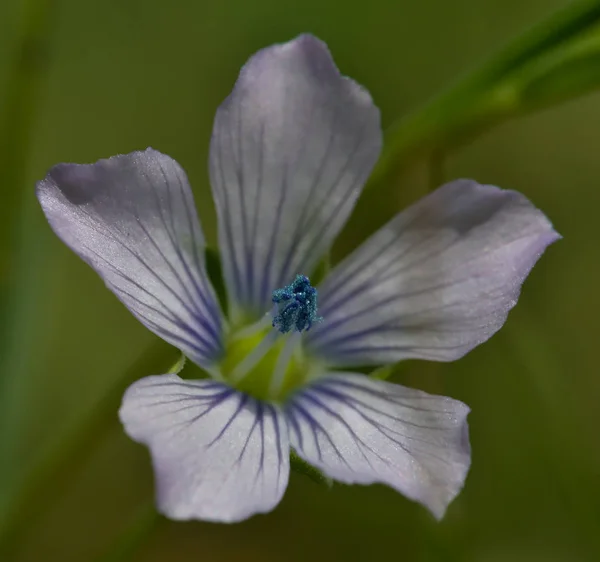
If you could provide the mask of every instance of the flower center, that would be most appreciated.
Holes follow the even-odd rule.
[[[281,401],[292,391],[308,381],[318,366],[304,354],[302,347],[302,332],[309,330],[313,324],[322,320],[317,314],[317,290],[310,284],[310,280],[305,275],[297,275],[292,284],[272,292],[273,311],[258,322],[250,326],[245,326],[231,334],[226,343],[226,353],[221,365],[221,371],[226,380],[237,389],[262,400]]]

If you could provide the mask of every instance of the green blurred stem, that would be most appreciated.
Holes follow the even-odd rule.
[[[41,460],[33,464],[33,468],[23,477],[21,486],[0,522],[0,560],[10,560],[12,554],[26,531],[64,491],[70,482],[75,478],[98,445],[108,435],[110,430],[117,427],[117,412],[125,389],[135,380],[150,373],[179,372],[183,365],[183,357],[179,351],[159,340],[130,367],[83,418],[73,425],[70,431],[40,455]]]
[[[19,3],[22,10],[16,52],[8,73],[6,102],[2,110],[0,126],[0,185],[3,195],[3,200],[0,209],[0,255],[5,256],[12,241],[12,236],[19,217],[18,209],[21,195],[32,132],[32,127],[47,55],[46,42],[49,28],[52,0],[21,0]],[[1,263],[0,278],[4,284],[7,271],[8,262]]]
[[[368,183],[369,189],[394,180],[401,168],[409,162],[438,149],[455,147],[506,119],[543,108],[586,93],[600,86],[600,0],[585,0],[570,5],[522,35],[477,70],[415,112],[400,120],[387,131],[385,149]]]
[[[32,198],[32,190],[23,190],[32,135],[32,125],[35,118],[40,89],[47,65],[47,51],[46,46],[53,0],[20,0],[14,4],[18,7],[18,22],[13,26],[16,30],[12,56],[7,71],[4,103],[0,109],[0,190],[2,197],[0,208],[0,446],[0,457],[5,458],[11,454],[7,442],[10,437],[10,421],[15,402],[11,400],[14,396],[13,387],[19,384],[12,375],[19,360],[17,349],[22,325],[20,311],[22,302],[26,307],[33,304],[34,299],[22,297],[31,282],[25,276],[31,272],[32,257],[19,251],[30,232],[25,229],[28,218],[26,211],[30,206],[27,201]],[[7,471],[6,462],[0,467],[1,476],[5,479]]]

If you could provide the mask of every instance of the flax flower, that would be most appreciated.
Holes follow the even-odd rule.
[[[448,397],[436,396],[359,374],[357,368],[390,364],[409,358],[443,361],[456,360],[499,330],[517,299],[523,280],[546,247],[558,237],[546,217],[520,194],[464,179],[447,184],[396,216],[340,263],[314,288],[309,278],[344,225],[380,153],[382,141],[378,111],[365,89],[340,75],[324,43],[306,34],[288,43],[269,47],[255,54],[243,68],[232,92],[216,113],[210,151],[210,177],[219,223],[219,247],[228,303],[225,317],[207,274],[204,255],[205,242],[186,175],[173,159],[152,149],[114,157],[89,165],[59,164],[36,187],[42,207],[54,232],[101,276],[106,285],[146,327],[176,347],[211,376],[201,380],[184,380],[174,374],[147,377],[134,383],[125,394],[120,414],[126,433],[149,447],[155,472],[158,509],[170,518],[235,522],[276,507],[288,484],[290,450],[337,481],[362,484],[384,483],[427,507],[439,519],[462,487],[470,464],[466,405]]]

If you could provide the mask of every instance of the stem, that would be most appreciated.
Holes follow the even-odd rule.
[[[31,214],[32,191],[24,189],[24,185],[32,135],[32,127],[36,114],[38,95],[48,60],[47,41],[52,0],[20,0],[19,5],[18,21],[13,22],[13,27],[17,28],[12,57],[7,70],[7,86],[3,105],[0,109],[0,189],[2,196],[0,211],[0,370],[0,457],[9,458],[12,452],[8,443],[12,440],[11,415],[17,407],[14,397],[16,387],[22,387],[23,382],[14,376],[23,361],[21,345],[23,331],[26,326],[23,311],[34,310],[37,294],[29,292],[35,275],[35,265],[39,265],[38,252],[44,244],[37,239],[34,243],[35,252],[26,254],[23,250],[32,239]],[[11,469],[5,461],[0,468],[0,473],[5,482]]]
[[[14,211],[18,206],[31,138],[31,126],[35,117],[39,91],[44,69],[47,62],[47,52],[46,48],[52,0],[25,0],[21,2],[22,12],[17,48],[8,75],[8,88],[6,102],[0,124],[0,186],[4,187],[3,192],[3,202],[0,208],[0,255],[4,255],[12,239],[12,234],[20,216]],[[7,272],[8,263],[2,263],[0,277],[4,282]]]
[[[85,417],[81,422],[74,425],[68,435],[54,443],[40,455],[41,461],[33,463],[33,468],[25,475],[0,524],[0,560],[10,560],[14,551],[25,532],[55,499],[63,493],[66,487],[76,476],[100,441],[106,437],[110,429],[117,426],[117,412],[125,389],[134,381],[152,372],[178,372],[182,365],[181,352],[160,341],[151,346],[123,375]]]
[[[535,75],[547,73],[561,64],[565,52],[578,49],[578,45],[570,44],[600,24],[600,2],[596,0],[584,0],[568,6],[534,27],[510,44],[488,62],[419,109],[393,125],[387,133],[385,149],[368,182],[367,190],[391,182],[403,165],[440,147],[456,146],[508,118],[545,107],[552,103],[580,95],[597,86],[595,82],[575,91],[565,91],[559,99],[551,94],[548,99],[537,99],[533,105],[520,99],[519,95],[524,87],[523,78],[529,71]]]

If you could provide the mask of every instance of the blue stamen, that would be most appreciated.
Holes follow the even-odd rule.
[[[318,322],[322,320],[317,314],[317,290],[311,286],[310,281],[305,275],[297,275],[293,283],[283,288],[273,291],[272,296],[272,301],[278,306],[278,313],[274,316],[272,324],[275,327],[282,333],[286,333],[292,330],[299,332],[308,331],[314,322]]]

